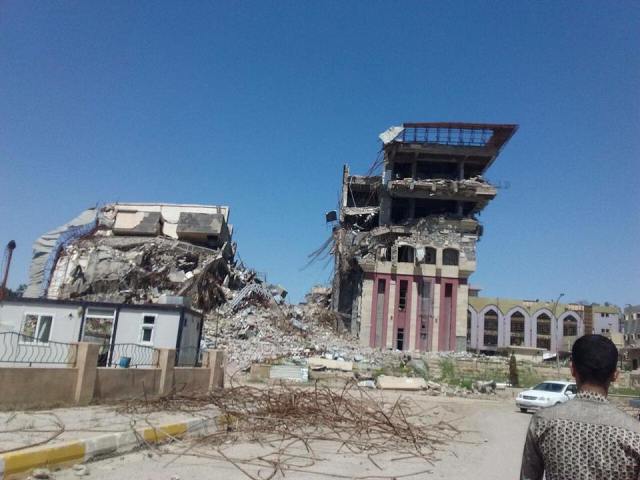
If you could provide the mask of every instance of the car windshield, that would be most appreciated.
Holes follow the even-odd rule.
[[[551,392],[562,392],[564,386],[563,384],[544,382],[534,387],[534,390],[548,391]]]

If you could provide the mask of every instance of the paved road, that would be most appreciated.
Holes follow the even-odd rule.
[[[273,478],[306,479],[339,478],[420,478],[510,480],[518,477],[521,456],[526,428],[531,416],[517,412],[511,399],[493,400],[449,399],[415,394],[411,396],[418,403],[444,420],[454,422],[463,432],[457,441],[439,454],[440,460],[432,465],[413,459],[398,459],[396,455],[377,456],[371,461],[366,455],[340,451],[338,444],[330,442],[314,442],[315,461],[310,459],[310,455],[301,444],[287,449],[287,456],[280,457],[286,477],[277,471]],[[265,479],[274,471],[262,462],[262,466],[256,465],[255,458],[261,456],[272,461],[279,446],[253,443],[227,444],[217,447],[179,443],[156,450],[139,451],[117,457],[105,459],[88,464],[90,474],[88,479],[118,480],[128,478],[139,480],[183,480],[195,478],[217,478],[228,480]],[[73,470],[56,471],[55,479],[77,480]],[[223,455],[234,461],[226,460]]]

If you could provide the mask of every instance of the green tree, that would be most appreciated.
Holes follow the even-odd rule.
[[[517,361],[515,356],[512,352],[509,362],[509,380],[512,387],[518,387],[519,384]]]

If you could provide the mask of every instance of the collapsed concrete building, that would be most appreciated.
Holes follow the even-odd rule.
[[[172,302],[171,297],[188,297],[195,307],[207,311],[225,302],[225,289],[242,287],[256,273],[237,267],[234,259],[236,246],[232,239],[233,227],[228,223],[229,207],[225,206],[166,204],[118,203],[88,209],[66,224],[40,237],[34,245],[29,284],[24,297],[56,299],[81,299],[89,301],[106,301],[126,303],[145,303]]]
[[[417,351],[462,351],[467,348],[468,277],[476,270],[476,245],[483,228],[475,216],[496,196],[496,188],[482,177],[517,129],[516,125],[453,123],[406,123],[399,127],[393,127],[379,136],[383,143],[380,158],[370,170],[382,167],[382,175],[352,176],[346,164],[343,172],[341,202],[338,223],[333,232],[333,252],[335,259],[332,306],[341,316],[346,327],[359,337],[360,344],[372,347]]]

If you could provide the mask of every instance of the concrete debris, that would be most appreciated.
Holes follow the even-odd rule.
[[[473,384],[473,389],[481,393],[495,393],[497,385],[495,381],[475,381]]]
[[[252,299],[254,299],[260,303],[266,305],[275,300],[271,292],[271,290],[262,285],[256,283],[252,283],[245,286],[233,299],[230,303],[230,308],[232,312],[236,311],[240,306],[245,305]]]
[[[48,469],[44,468],[39,468],[34,470],[31,474],[31,478],[36,479],[43,480],[52,479],[53,477]]]
[[[87,476],[91,473],[86,465],[79,464],[73,465],[73,469],[74,475],[79,476]]]
[[[308,363],[311,369],[315,370],[318,369],[324,369],[345,371],[349,372],[353,371],[353,363],[342,360],[331,360],[324,358],[316,357],[312,357],[308,359]]]
[[[93,236],[73,243],[65,248],[55,267],[49,296],[61,299],[78,298],[96,301],[115,301],[125,303],[158,303],[160,295],[189,297],[195,307],[208,311],[226,302],[228,293],[222,283],[228,278],[227,283],[236,288],[243,286],[246,279],[250,274],[217,251],[202,247],[197,247],[178,240],[168,240],[162,237],[145,238],[141,237],[107,237]]]
[[[357,383],[358,387],[363,388],[376,388],[376,382],[373,380],[362,380]]]
[[[427,388],[431,390],[437,391],[441,391],[442,390],[442,386],[441,385],[437,383],[432,381],[428,381],[427,384]]]
[[[238,292],[230,291],[228,303],[216,309],[207,316],[204,329],[204,343],[209,346],[215,345],[226,350],[230,369],[248,369],[254,363],[279,363],[282,359],[296,362],[301,366],[307,366],[306,359],[323,357],[329,360],[345,363],[340,365],[340,369],[345,369],[355,361],[381,362],[390,353],[366,347],[360,347],[350,333],[341,330],[339,318],[328,308],[329,298],[325,292],[307,295],[307,302],[298,305],[280,304],[272,296],[268,301],[260,295],[249,296],[232,308]],[[399,355],[394,352],[392,356]]]
[[[422,378],[400,377],[381,375],[376,380],[376,385],[378,389],[399,390],[422,390],[427,388],[427,382]]]
[[[273,365],[269,371],[269,378],[273,380],[282,380],[298,382],[307,382],[309,378],[309,368],[292,365]]]
[[[57,229],[44,235],[35,243],[30,284],[24,296],[124,303],[173,303],[192,307],[208,313],[232,300],[236,309],[253,302],[252,297],[260,297],[265,305],[273,302],[282,303],[287,295],[286,289],[279,285],[267,285],[255,272],[235,260],[236,245],[232,240],[232,226],[227,223],[230,208],[223,206],[149,204],[110,204],[99,208],[89,209],[77,218]]]

